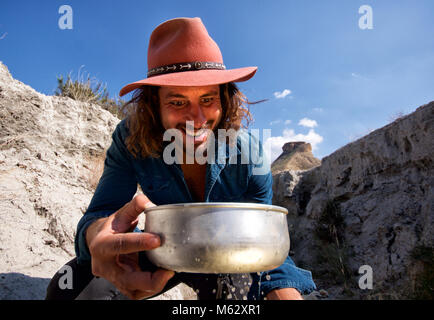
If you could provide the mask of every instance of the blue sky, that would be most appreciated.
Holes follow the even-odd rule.
[[[147,72],[146,59],[149,36],[153,29],[163,21],[177,17],[201,17],[210,34],[219,45],[227,68],[259,66],[256,77],[238,85],[250,100],[270,99],[266,102],[252,106],[251,111],[255,120],[251,128],[271,129],[271,144],[274,158],[279,153],[282,143],[297,140],[310,141],[315,156],[321,159],[348,143],[390,122],[391,117],[399,113],[410,113],[419,106],[434,100],[434,0],[407,1],[391,0],[344,0],[226,1],[120,1],[106,0],[80,1],[76,0],[44,1],[2,0],[0,4],[0,60],[7,66],[14,77],[47,95],[53,94],[57,84],[55,76],[72,72],[75,76],[80,68],[106,83],[111,96],[116,96],[123,85],[144,78]],[[73,30],[61,30],[58,25],[60,6],[67,4],[73,9]],[[373,29],[360,29],[358,20],[365,14],[358,11],[363,4],[372,7]]]

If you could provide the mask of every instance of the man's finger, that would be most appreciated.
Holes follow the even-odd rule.
[[[155,206],[148,198],[145,194],[140,194],[135,197],[126,205],[119,210],[117,214],[128,219],[128,221],[132,221],[136,220],[139,215],[146,209]]]
[[[155,206],[145,195],[141,194],[133,198],[130,202],[125,205],[115,213],[112,222],[112,229],[118,232],[123,232],[130,231],[133,225],[138,223],[138,216],[147,208]]]
[[[147,272],[135,272],[125,273],[122,281],[122,285],[130,290],[136,290],[139,292],[145,293],[149,295],[153,295],[158,293],[162,291],[166,285],[169,280],[175,275],[174,271],[165,270],[163,269],[159,269],[153,273]]]
[[[100,250],[101,254],[106,255],[112,256],[120,254],[126,254],[155,249],[161,245],[161,241],[158,235],[149,233],[135,232],[130,233],[122,233],[114,234],[107,236],[105,240],[100,242],[98,249]]]
[[[173,271],[163,269],[159,269],[153,273],[151,278],[152,280],[152,288],[158,292],[162,291],[166,285],[169,280],[175,275],[175,272]]]

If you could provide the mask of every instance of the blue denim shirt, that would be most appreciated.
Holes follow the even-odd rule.
[[[108,216],[115,212],[132,199],[137,190],[138,182],[144,193],[154,204],[158,205],[195,202],[189,191],[179,163],[166,164],[161,157],[134,158],[126,148],[125,141],[129,133],[126,120],[122,120],[118,125],[112,136],[113,141],[107,152],[103,173],[91,202],[85,214],[78,223],[75,241],[75,247],[78,263],[82,264],[90,261],[90,254],[85,239],[85,233],[88,226],[99,218]],[[225,144],[215,143],[215,161],[207,164],[205,191],[205,202],[250,202],[272,204],[272,176],[269,163],[265,161],[266,157],[262,157],[262,147],[258,139],[248,132],[241,130],[238,136],[236,146],[231,147]],[[262,297],[272,290],[282,288],[295,288],[303,294],[309,293],[316,288],[309,271],[297,268],[289,256],[284,263],[276,269],[257,274],[252,274],[254,284],[251,289],[251,293],[256,297]],[[244,142],[256,148],[256,153],[250,149],[250,158],[245,159]]]

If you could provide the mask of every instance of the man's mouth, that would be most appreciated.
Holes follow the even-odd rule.
[[[193,143],[196,144],[201,143],[205,141],[207,137],[209,128],[207,126],[199,129],[195,129],[190,127],[182,127],[181,129],[185,135],[187,139],[191,139],[195,142]]]
[[[202,128],[198,130],[189,130],[187,129],[185,130],[186,134],[192,137],[198,137],[204,134],[205,132],[206,134],[206,130],[203,128]]]

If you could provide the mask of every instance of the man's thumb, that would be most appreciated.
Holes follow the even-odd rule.
[[[118,232],[125,232],[129,231],[132,227],[137,225],[138,220],[138,216],[146,209],[155,206],[145,195],[142,194],[135,197],[128,203],[123,207],[116,212],[115,217],[113,221],[113,229]]]

